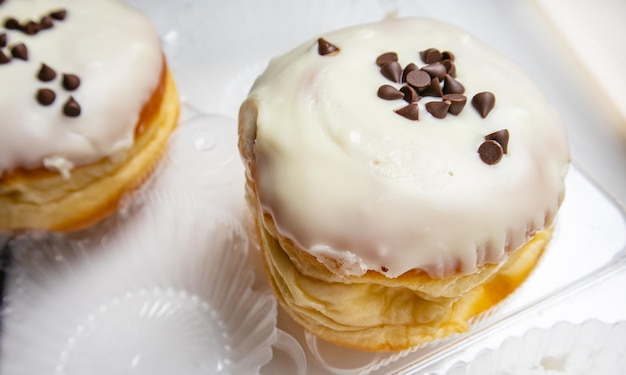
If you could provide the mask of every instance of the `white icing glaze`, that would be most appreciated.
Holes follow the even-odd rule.
[[[65,179],[69,179],[71,176],[71,171],[74,167],[73,163],[66,159],[60,156],[50,156],[52,157],[47,157],[43,159],[43,166],[50,170],[56,171],[60,173]]]
[[[30,169],[45,166],[67,175],[73,166],[83,165],[125,151],[133,144],[134,130],[142,107],[150,98],[159,81],[162,65],[162,57],[158,38],[148,19],[119,0],[7,0],[0,7],[0,33],[7,33],[8,46],[1,51],[10,56],[9,47],[22,42],[28,48],[29,61],[15,59],[0,66],[0,173],[19,167]],[[16,30],[5,30],[4,21],[11,16],[22,22],[29,20],[39,21],[41,17],[59,9],[67,10],[66,20],[54,20],[54,27],[31,36]],[[39,88],[50,88],[56,93],[56,99],[51,106],[41,106],[34,97]],[[73,118],[62,115],[63,105],[71,94],[82,108],[80,116]],[[76,74],[81,80],[79,88],[70,92],[61,87],[62,72]],[[54,69],[58,75],[52,82],[41,82],[36,78],[42,62]]]
[[[258,105],[255,182],[262,208],[272,214],[280,231],[329,266],[337,263],[326,259],[341,259],[344,265],[338,274],[359,276],[369,269],[379,271],[386,266],[388,276],[394,277],[412,269],[423,269],[434,277],[473,272],[477,266],[504,260],[507,251],[519,247],[536,231],[551,223],[563,193],[563,180],[570,158],[564,130],[560,118],[541,93],[520,69],[464,32],[446,24],[426,19],[394,19],[332,32],[321,36],[341,49],[336,56],[320,56],[317,51],[317,38],[272,61],[253,86],[250,96]],[[377,98],[377,88],[383,84],[393,84],[381,75],[374,59],[383,52],[396,51],[402,67],[411,62],[424,66],[417,52],[429,48],[454,52],[458,81],[465,86],[468,103],[459,115],[437,120],[424,109],[427,98],[420,101],[420,121],[410,121],[392,111],[407,104],[402,99],[387,101]],[[497,165],[487,165],[478,157],[477,150],[487,134],[504,128],[510,131],[508,152]],[[481,91],[492,91],[496,98],[496,106],[486,119],[482,119],[470,103],[472,96]]]

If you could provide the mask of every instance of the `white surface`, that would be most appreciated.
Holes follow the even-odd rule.
[[[596,2],[581,0],[536,0],[539,5],[553,24],[558,34],[564,41],[584,70],[582,80],[588,80],[599,92],[607,103],[607,108],[613,108],[621,118],[622,131],[626,132],[626,84],[626,72],[624,68],[626,64],[626,26],[623,22],[626,18],[626,2],[619,0],[604,0],[600,2]]]
[[[243,169],[236,152],[236,121],[238,105],[245,97],[256,75],[262,71],[270,57],[282,52],[319,33],[350,24],[376,20],[388,14],[436,16],[465,28],[490,45],[522,65],[544,90],[549,98],[563,114],[569,133],[574,160],[614,195],[626,202],[626,169],[621,167],[626,159],[624,140],[615,129],[612,117],[595,106],[573,74],[570,66],[561,59],[563,52],[543,20],[537,23],[537,10],[524,3],[490,1],[466,2],[413,2],[376,0],[343,2],[329,1],[303,2],[280,0],[269,2],[244,1],[210,2],[194,0],[170,1],[132,0],[152,18],[163,39],[165,49],[186,103],[180,135],[188,130],[183,126],[195,122],[200,131],[190,137],[176,135],[172,141],[173,149],[179,150],[166,159],[160,178],[154,181],[154,189],[188,193],[239,218],[244,216],[243,191]],[[568,178],[568,194],[560,216],[557,237],[545,259],[529,281],[503,308],[500,317],[560,287],[605,263],[625,245],[624,213],[575,167]],[[624,319],[626,302],[615,296],[623,294],[624,277],[616,283],[605,281],[586,293],[575,288],[574,298],[563,300],[545,310],[531,323],[554,322],[568,316],[575,320],[583,318]],[[366,370],[378,374],[388,373],[393,369],[406,373],[435,362],[474,357],[461,344],[446,348],[445,342],[398,357],[392,365],[378,369],[370,367]],[[351,369],[369,363],[372,355],[330,347],[323,353],[329,365]],[[500,339],[511,334],[522,334],[529,327],[514,319],[509,324],[491,329],[477,341],[486,343],[488,336]],[[274,350],[274,360],[262,369],[263,373],[293,373],[293,365],[286,356]],[[304,334],[278,309],[278,325],[304,344]],[[249,259],[257,274],[252,289],[267,292],[259,259],[253,251]],[[307,350],[310,374],[329,373]],[[45,341],[47,336],[32,328],[28,341],[17,342],[30,349],[28,342]],[[222,142],[207,148],[207,139],[213,136],[226,143],[228,152],[221,152]],[[205,160],[192,169],[181,167],[180,160],[198,160]],[[51,304],[53,311],[77,308],[72,304]],[[118,271],[111,270],[104,281],[115,280]],[[74,273],[62,271],[68,278],[77,277]],[[32,349],[27,355],[37,358]]]

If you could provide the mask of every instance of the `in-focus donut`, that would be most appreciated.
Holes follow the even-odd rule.
[[[269,278],[283,307],[296,321],[321,338],[350,347],[372,351],[400,350],[468,329],[468,321],[509,295],[531,272],[550,239],[554,220],[564,195],[564,179],[571,158],[561,118],[523,71],[460,29],[431,19],[400,18],[333,31],[311,40],[272,61],[255,83],[239,111],[239,149],[246,167],[247,197],[255,216]]]

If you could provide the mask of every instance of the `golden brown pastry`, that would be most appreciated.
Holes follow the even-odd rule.
[[[534,268],[551,237],[553,222],[564,195],[564,179],[570,159],[565,133],[560,118],[528,77],[518,68],[464,32],[434,19],[404,18],[363,25],[324,34],[271,61],[240,108],[239,125],[239,147],[246,169],[246,196],[255,218],[269,279],[284,309],[299,323],[315,335],[337,344],[368,351],[392,351],[404,349],[467,330],[469,321],[513,292]]]

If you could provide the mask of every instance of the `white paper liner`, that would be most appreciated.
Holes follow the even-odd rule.
[[[596,320],[589,320],[580,325],[566,322],[559,322],[549,329],[535,328],[528,331],[523,336],[508,338],[499,349],[481,351],[473,361],[457,363],[447,373],[448,375],[501,374],[555,375],[559,374],[576,375],[591,375],[595,374],[608,375],[626,374],[626,321],[611,324]]]
[[[318,33],[353,23],[378,19],[398,8],[424,7],[433,10],[430,14],[456,21],[474,32],[491,34],[493,23],[484,21],[495,18],[492,13],[478,12],[481,17],[468,17],[465,11],[455,11],[459,4],[450,4],[447,11],[438,11],[439,4],[384,0],[349,2],[300,2],[280,1],[269,7],[262,2],[224,2],[216,3],[187,0],[172,2],[148,0],[128,0],[132,4],[140,5],[156,21],[155,25],[162,36],[168,58],[174,69],[184,102],[190,102],[208,112],[219,112],[234,117],[239,103],[245,96],[253,79],[263,68],[270,57]],[[615,217],[611,200],[608,210],[605,198],[597,196],[597,191],[593,188],[578,195],[571,208],[565,215],[572,218],[567,225],[568,231],[558,247],[576,256],[577,249],[574,245],[581,242],[584,246],[594,240],[594,257],[582,267],[579,262],[574,262],[565,269],[559,264],[560,282],[553,283],[554,273],[539,274],[534,284],[542,286],[540,296],[548,293],[557,286],[571,282],[573,273],[579,275],[593,270],[597,265],[605,263],[606,255],[623,246],[623,216]],[[409,356],[415,360],[423,357],[422,350]],[[507,33],[505,26],[499,36],[506,41]],[[546,271],[552,271],[554,264],[550,262],[546,266]],[[237,18],[236,26],[223,27]],[[562,92],[558,79],[555,85],[557,92]],[[571,118],[581,113],[572,108]],[[242,12],[246,17],[238,18],[232,16]],[[231,34],[235,28],[245,32]],[[509,52],[517,50],[517,46],[511,45]],[[471,27],[484,23],[484,28]],[[402,16],[413,12],[400,11]],[[398,367],[391,366],[389,371],[395,371]],[[568,239],[572,232],[579,234]],[[581,181],[575,181],[573,185],[579,185]],[[589,209],[580,207],[589,204]],[[505,16],[501,22],[509,21]],[[519,53],[526,53],[523,47]],[[500,47],[509,45],[500,43]]]
[[[3,314],[1,374],[117,374],[131,372],[138,374],[208,373],[239,374],[258,373],[260,367],[269,362],[272,355],[271,346],[276,338],[276,302],[272,295],[251,289],[255,274],[246,265],[248,241],[239,221],[190,199],[175,199],[176,194],[152,194],[146,206],[130,215],[119,229],[109,234],[100,245],[89,242],[71,241],[62,236],[24,237],[12,244],[14,261],[7,273],[7,293]]]

